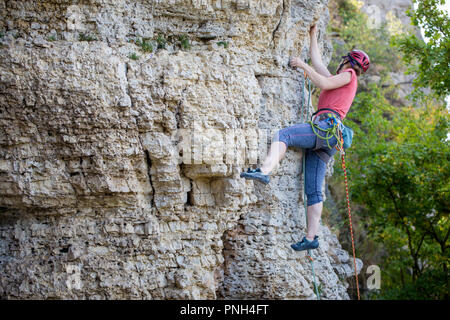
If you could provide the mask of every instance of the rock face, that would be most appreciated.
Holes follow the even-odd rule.
[[[316,21],[324,32],[328,19],[327,0],[233,0],[190,0],[148,1],[107,0],[63,1],[0,0],[1,31],[0,74],[0,297],[10,299],[139,299],[208,299],[225,298],[314,299],[312,275],[306,254],[293,252],[289,244],[299,240],[305,231],[302,191],[301,151],[291,149],[266,186],[242,179],[238,175],[244,168],[261,161],[275,131],[301,121],[299,112],[301,97],[305,95],[302,76],[287,66],[290,55],[301,53],[306,58],[309,26]],[[346,278],[351,272],[337,239],[325,225],[320,229],[321,247],[313,253],[318,281],[323,299],[348,299]],[[320,39],[324,61],[330,61],[331,44]],[[147,39],[154,49],[145,51],[140,39]]]

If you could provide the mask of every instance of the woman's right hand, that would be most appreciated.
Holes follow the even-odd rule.
[[[317,24],[313,24],[315,25],[311,26],[310,31],[310,37],[312,38],[317,36]]]
[[[292,57],[290,60],[290,66],[294,68],[298,67],[304,69],[303,66],[306,64],[298,57]]]

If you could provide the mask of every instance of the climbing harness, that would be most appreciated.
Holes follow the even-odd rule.
[[[304,120],[303,115],[306,111],[305,118],[308,118],[308,108],[311,103],[311,84],[309,79],[304,71],[304,80],[308,79],[308,93],[309,91],[308,99],[308,103],[307,108],[305,108],[304,97],[305,81],[303,81],[302,101],[301,108],[301,124]],[[306,165],[305,158],[306,154],[305,149],[302,149],[302,168],[304,184],[303,191],[303,199],[306,224],[308,226],[307,212],[306,191],[306,186],[305,171]],[[314,260],[311,256],[310,250],[308,248],[307,253],[307,257],[309,258],[313,276],[313,282],[316,295],[318,300],[320,300],[320,295],[316,281],[316,277],[314,267]]]
[[[331,113],[327,120],[331,127],[327,129],[323,129],[321,128],[311,120],[308,122],[316,136],[327,141],[327,146],[331,149],[329,142],[331,138],[335,137],[337,141],[336,148],[340,152],[342,161],[342,166],[344,173],[344,178],[346,189],[346,193],[350,230],[352,245],[354,268],[358,300],[360,300],[359,284],[356,263],[356,259],[354,239],[349,197],[349,192],[346,167],[345,162],[345,153],[344,149],[348,148],[351,144],[351,140],[353,136],[353,131],[347,127]],[[311,267],[313,274],[313,280],[317,298],[320,300],[320,295],[318,290],[314,268],[313,259],[310,254],[310,250],[308,250],[307,256],[310,260]],[[304,71],[303,89],[305,89],[305,80],[308,79],[308,107],[310,106],[311,102],[311,82]],[[302,160],[303,176],[305,176],[305,151],[303,148],[302,153]],[[304,96],[302,93],[301,121],[303,124],[304,104]],[[307,205],[304,199],[304,206],[306,221],[307,224]],[[306,200],[306,182],[304,178],[304,192],[303,196]],[[318,135],[318,130],[325,132],[325,136]],[[308,109],[306,107],[306,115],[308,115]],[[317,112],[312,114],[311,119],[319,110]]]
[[[318,137],[327,141],[327,145],[331,150],[331,147],[328,140],[335,137],[338,142],[337,149],[346,149],[350,147],[352,142],[353,136],[353,130],[349,127],[344,125],[340,119],[339,114],[335,110],[328,108],[322,108],[314,112],[311,116],[311,120],[308,122],[311,126],[314,132]],[[326,113],[328,116],[326,122],[333,127],[328,129],[324,129],[320,128],[317,124],[313,123],[312,118],[315,115],[319,112],[326,110],[332,111],[332,113]],[[316,130],[320,130],[326,132],[326,137],[319,136]],[[343,140],[341,141],[339,133],[342,133]],[[339,115],[337,119],[335,115]]]
[[[313,131],[316,135],[317,137],[326,141],[329,148],[329,149],[333,149],[332,148],[329,143],[329,140],[334,137],[335,137],[338,143],[337,142],[336,148],[339,150],[343,148],[343,143],[339,137],[339,132],[343,132],[341,126],[343,126],[341,122],[332,114],[328,117],[326,121],[331,127],[327,129],[320,128],[317,123],[313,123],[311,120],[307,122],[310,124]],[[325,136],[321,136],[317,131],[318,130],[325,132]]]

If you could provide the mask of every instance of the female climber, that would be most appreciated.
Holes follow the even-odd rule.
[[[336,152],[337,139],[333,137],[327,142],[317,137],[316,133],[322,136],[321,130],[313,130],[309,123],[301,123],[279,130],[274,136],[268,153],[260,168],[252,169],[241,173],[241,177],[256,180],[266,184],[270,181],[269,174],[284,157],[288,147],[305,148],[305,186],[307,198],[307,234],[301,241],[291,245],[294,250],[299,251],[319,248],[319,243],[317,234],[323,205],[322,187],[325,176],[326,165],[329,160]],[[323,129],[327,129],[342,122],[350,108],[356,93],[357,85],[357,77],[368,70],[370,62],[368,55],[360,50],[353,50],[343,57],[336,71],[336,75],[332,75],[325,66],[322,61],[317,42],[317,26],[313,25],[310,30],[310,52],[312,67],[305,63],[298,57],[290,58],[291,67],[298,67],[304,70],[307,75],[316,86],[322,90],[318,102],[318,110],[313,122]]]

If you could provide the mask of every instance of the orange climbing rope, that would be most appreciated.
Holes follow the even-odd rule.
[[[358,301],[359,299],[360,301],[360,294],[359,287],[357,270],[356,263],[356,258],[354,241],[353,230],[351,215],[349,196],[346,167],[345,162],[345,153],[343,149],[343,147],[341,150],[337,149],[341,152],[342,160],[342,167],[344,171],[344,178],[346,190],[347,203],[349,220],[350,230],[352,244],[353,258],[355,275]],[[342,145],[343,143],[342,132],[341,134],[340,133],[341,137]]]

